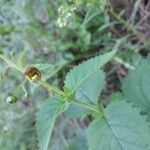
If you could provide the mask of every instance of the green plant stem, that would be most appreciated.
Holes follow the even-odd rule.
[[[75,100],[75,99],[71,101],[73,103],[77,105],[85,108],[97,113],[101,113],[98,108],[94,105],[88,103],[82,102],[78,100]]]
[[[66,97],[64,92],[58,88],[52,85],[51,85],[45,81],[41,80],[40,79],[39,84],[45,87],[49,92],[53,91],[58,94],[64,97]],[[91,104],[79,101],[79,100],[74,99],[72,100],[71,101],[71,102],[77,105],[85,108],[95,112],[97,113],[101,113],[100,112],[96,106]]]
[[[26,83],[27,79],[24,80],[24,81],[20,83],[16,88],[15,86],[13,92],[14,94],[17,93],[18,90]]]
[[[135,67],[125,62],[120,58],[119,57],[115,57],[114,60],[123,65],[128,69],[130,69],[134,70],[135,68]]]
[[[64,97],[65,98],[67,98],[67,96],[64,91],[61,90],[55,86],[49,84],[47,81],[39,80],[38,83],[44,87],[50,92],[52,91]],[[77,105],[90,110],[94,112],[99,113],[102,117],[102,112],[100,111],[98,107],[95,107],[97,106],[92,104],[86,103],[75,99],[71,99],[73,100],[69,101]],[[25,71],[20,67],[15,64],[10,60],[6,57],[1,54],[0,53],[0,58],[5,61],[8,65],[16,69],[22,73]]]
[[[111,14],[112,15],[118,20],[126,26],[133,34],[139,38],[139,33],[133,25],[133,23],[132,25],[129,21],[125,20],[112,9],[106,9],[106,12]]]
[[[8,65],[18,70],[22,73],[23,73],[23,69],[20,67],[19,67],[16,65],[10,60],[4,56],[2,55],[4,54],[0,54],[0,58],[5,61]]]
[[[58,88],[54,86],[49,84],[48,82],[41,80],[38,81],[40,85],[44,86],[49,92],[53,91],[58,94],[62,96],[65,96],[65,93],[61,90]]]

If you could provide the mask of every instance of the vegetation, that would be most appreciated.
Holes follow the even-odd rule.
[[[150,2],[146,0],[118,0],[53,0],[0,0],[0,84],[0,106],[1,110],[0,117],[0,150],[95,150],[150,150],[150,97],[149,93],[150,89],[150,58],[149,54],[150,40]]]

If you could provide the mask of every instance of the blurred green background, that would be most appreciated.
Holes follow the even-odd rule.
[[[143,20],[143,13],[150,11],[150,5],[148,1],[131,0],[0,0],[0,48],[12,61],[21,65],[25,68],[33,64],[41,69],[45,79],[51,83],[57,85],[62,89],[63,81],[68,70],[82,61],[94,56],[110,51],[115,44],[117,39],[123,39],[122,45],[118,54],[118,56],[122,61],[134,66],[140,62],[141,58],[147,56],[149,52],[150,40],[150,16]],[[7,66],[1,59],[0,61],[0,145],[0,150],[38,150],[35,127],[36,120],[35,115],[41,106],[41,105],[51,94],[43,88],[25,81],[23,75]],[[87,150],[85,135],[85,129],[90,121],[90,116],[85,118],[77,119],[73,115],[68,118],[65,114],[58,119],[49,148],[52,150]],[[110,94],[120,89],[120,77],[126,75],[127,71],[123,66],[115,62],[106,66],[106,85],[101,96],[107,100]],[[17,103],[11,104],[6,103],[6,100],[10,93],[15,93],[18,99]]]

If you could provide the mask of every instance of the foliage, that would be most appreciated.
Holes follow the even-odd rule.
[[[123,150],[150,150],[150,99],[149,94],[150,86],[149,74],[150,76],[149,37],[149,22],[148,18],[150,2],[144,1],[131,2],[112,0],[57,0],[53,1],[49,0],[0,0],[0,7],[0,91],[0,106],[1,110],[0,117],[0,150],[67,150]],[[146,14],[143,20],[142,13]]]
[[[88,129],[87,134],[89,149],[92,150],[101,150],[105,149],[126,150],[130,149],[135,150],[140,150],[144,149],[147,150],[149,149],[149,145],[150,131],[148,124],[145,120],[144,117],[139,114],[139,110],[132,108],[130,104],[128,104],[124,101],[115,101],[117,102],[110,103],[108,107],[104,110],[104,118],[94,120],[90,125]],[[142,133],[144,132],[145,134]]]
[[[142,61],[141,62],[134,70],[130,71],[126,78],[124,79],[122,89],[128,101],[132,102],[134,106],[141,108],[142,112],[143,113],[147,113],[147,115],[150,111],[150,100],[149,91],[150,79],[149,81],[150,70],[149,65],[150,59],[148,56],[148,58]]]
[[[59,98],[55,97],[51,97],[44,105],[41,109],[42,110],[38,113],[37,118],[38,118],[37,123],[37,132],[39,140],[39,144],[40,150],[46,150],[48,146],[49,140],[51,136],[53,127],[54,127],[56,119],[61,113],[67,109],[67,104],[64,103],[59,100]]]

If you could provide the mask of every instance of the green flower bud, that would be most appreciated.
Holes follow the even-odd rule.
[[[18,102],[17,101],[17,97],[15,95],[11,94],[6,98],[6,102],[10,104]]]

